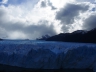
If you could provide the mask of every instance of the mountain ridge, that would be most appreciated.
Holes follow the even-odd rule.
[[[69,42],[73,42],[86,43],[96,43],[96,37],[95,39],[96,35],[96,28],[93,29],[89,31],[82,30],[78,30],[71,33],[63,33],[50,37],[45,40],[47,41],[56,41]]]

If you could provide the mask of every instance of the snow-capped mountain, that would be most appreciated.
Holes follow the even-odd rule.
[[[13,66],[21,67],[25,68],[42,69],[57,69],[72,68],[83,69],[87,68],[92,69],[95,71],[96,71],[96,44],[92,44],[88,43],[89,44],[81,43],[75,43],[59,42],[54,42],[40,41],[24,40],[16,40],[18,41],[14,40],[13,41],[11,40],[2,40],[4,41],[0,41],[0,64],[3,64]]]

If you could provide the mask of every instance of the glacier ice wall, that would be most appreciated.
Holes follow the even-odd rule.
[[[55,69],[72,68],[88,68],[96,70],[96,44],[90,44],[78,43],[56,42],[37,41],[25,40],[3,40],[5,41],[0,41],[0,64],[4,64],[8,65],[21,67],[28,68],[45,69]]]

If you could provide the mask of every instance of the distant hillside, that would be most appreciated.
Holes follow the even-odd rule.
[[[48,41],[57,41],[70,42],[76,42],[89,43],[96,43],[96,28],[94,29],[93,29],[89,31],[79,30],[75,31],[72,33],[62,33],[58,35],[53,36],[45,40]]]

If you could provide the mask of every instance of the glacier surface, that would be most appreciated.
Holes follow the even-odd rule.
[[[41,41],[25,40],[2,40],[4,41],[0,41],[0,64],[4,64],[14,66],[22,67],[26,68],[43,69],[55,69],[72,68],[77,68],[81,69],[86,68],[94,69],[96,72],[96,44],[86,43],[75,43],[61,42]]]

